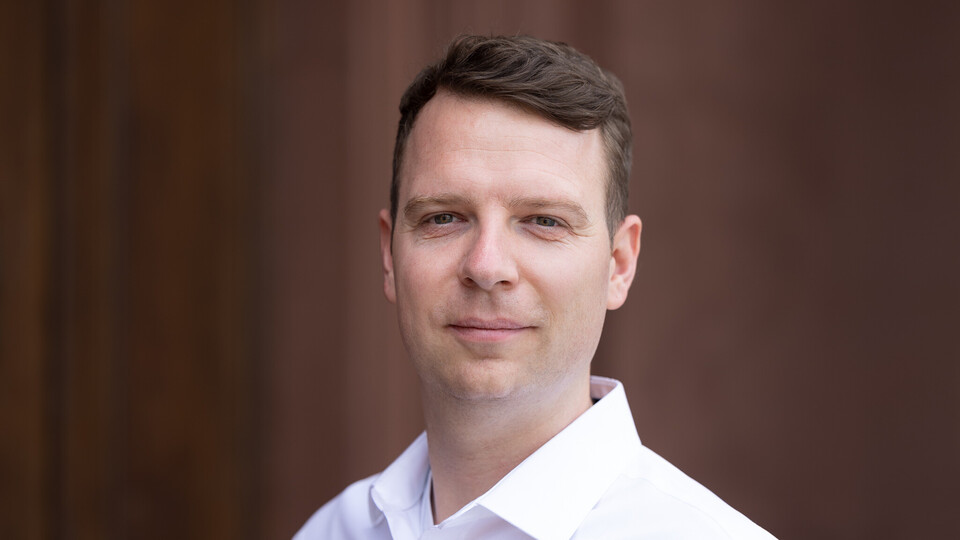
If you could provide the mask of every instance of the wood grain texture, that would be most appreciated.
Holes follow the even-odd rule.
[[[48,66],[52,45],[46,30],[53,13],[42,3],[4,3],[0,7],[0,146],[0,536],[7,538],[43,539],[56,532],[54,490],[56,441],[54,427],[56,420],[46,387],[57,382],[52,378],[56,352],[57,295],[55,262],[55,157],[57,153],[53,121],[55,115],[52,74]]]
[[[253,351],[249,347],[251,300],[248,275],[252,246],[246,233],[250,211],[242,141],[237,46],[241,12],[233,2],[202,3],[144,2],[127,5],[121,11],[119,84],[125,91],[125,111],[119,126],[124,153],[124,203],[119,220],[125,276],[122,304],[125,308],[121,405],[124,410],[119,426],[123,451],[124,537],[178,537],[241,538],[252,534],[248,479],[252,478],[247,436],[253,417],[247,387]]]
[[[0,102],[4,113],[3,214],[3,373],[3,536],[17,538],[241,538],[255,536],[254,483],[256,389],[253,383],[256,338],[252,336],[257,212],[252,210],[251,185],[257,161],[249,151],[254,107],[239,88],[253,80],[239,53],[241,38],[252,34],[249,5],[59,1],[5,13],[4,54],[10,57]]]

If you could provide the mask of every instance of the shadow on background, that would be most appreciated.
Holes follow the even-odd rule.
[[[636,135],[631,206],[646,222],[640,268],[628,305],[610,315],[593,371],[624,380],[643,441],[777,536],[785,538],[912,538],[957,536],[960,435],[960,302],[957,204],[960,199],[960,88],[956,66],[958,8],[952,2],[771,5],[766,2],[519,2],[222,0],[208,3],[51,0],[2,4],[0,22],[0,538],[284,538],[346,484],[385,467],[422,430],[416,379],[404,356],[391,307],[382,299],[375,212],[386,204],[399,96],[414,74],[460,32],[526,33],[571,43],[617,74],[626,86]]]

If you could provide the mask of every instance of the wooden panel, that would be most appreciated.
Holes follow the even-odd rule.
[[[251,195],[258,164],[251,132],[260,103],[252,68],[259,44],[252,3],[174,3],[64,2],[4,3],[0,17],[0,61],[4,68],[0,105],[0,180],[0,428],[0,536],[14,538],[248,538],[256,535],[257,514],[253,511],[256,454],[254,361],[258,341],[252,330],[256,293],[257,213],[251,210]]]
[[[57,230],[62,261],[63,322],[58,340],[62,345],[62,363],[60,367],[62,415],[59,478],[59,527],[68,537],[94,539],[114,536],[122,503],[119,481],[123,452],[118,446],[118,414],[122,409],[117,399],[117,390],[123,386],[117,375],[123,358],[120,350],[122,310],[118,300],[122,283],[117,215],[120,199],[115,161],[120,155],[113,139],[115,130],[111,98],[116,98],[116,89],[111,88],[109,11],[103,3],[65,2],[63,18],[58,30],[63,37],[59,54],[63,78],[61,92],[64,114],[58,131],[65,144],[60,166],[65,179],[60,188],[61,229]]]
[[[0,4],[0,538],[46,539],[57,530],[53,516],[52,463],[56,443],[47,385],[53,381],[52,364],[57,343],[51,339],[56,327],[54,256],[54,146],[50,85],[48,20],[52,15],[44,2],[5,2]]]
[[[345,46],[344,3],[301,2],[276,3],[273,18],[262,19],[268,25],[274,52],[270,83],[272,101],[268,107],[267,131],[273,136],[266,177],[271,180],[263,185],[264,247],[263,357],[270,360],[264,367],[264,412],[269,421],[264,425],[263,470],[262,538],[290,538],[300,523],[317,505],[316,501],[334,493],[330,483],[348,481],[349,457],[342,442],[348,421],[343,375],[351,359],[345,355],[346,326],[344,320],[348,268],[343,265],[344,231],[361,226],[362,220],[345,214],[344,195],[353,180],[343,157],[345,149],[344,129],[351,119],[344,115],[342,78],[348,67],[344,54]]]
[[[117,405],[121,407],[122,499],[124,521],[119,526],[123,537],[194,538],[241,538],[253,534],[254,515],[249,504],[251,403],[248,387],[252,359],[250,257],[247,162],[240,148],[243,140],[237,55],[239,8],[229,1],[209,2],[139,2],[117,7],[119,60],[117,87],[123,91],[117,141],[122,208],[116,222],[124,279],[120,285],[124,363]]]

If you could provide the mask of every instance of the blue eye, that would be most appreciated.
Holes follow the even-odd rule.
[[[554,219],[547,217],[539,216],[534,219],[534,223],[540,226],[547,227],[554,227],[558,225],[558,222]]]
[[[431,217],[431,223],[439,225],[452,223],[454,219],[454,215],[447,213],[438,214]]]

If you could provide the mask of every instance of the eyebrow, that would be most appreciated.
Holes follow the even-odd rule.
[[[565,199],[556,199],[536,197],[515,197],[508,200],[507,204],[509,208],[540,209],[556,209],[565,211],[571,214],[578,220],[583,223],[589,223],[588,215],[580,204],[574,201]]]
[[[556,199],[540,197],[512,197],[506,200],[506,207],[513,209],[519,208],[532,210],[549,209],[555,209],[565,211],[573,215],[575,219],[582,223],[589,223],[590,221],[586,212],[580,204],[574,201],[565,199]],[[415,197],[406,203],[403,208],[403,217],[420,214],[425,208],[468,206],[473,203],[473,199],[465,196],[454,194],[442,194],[444,195]]]
[[[406,217],[420,213],[424,208],[437,207],[464,206],[471,204],[471,199],[460,195],[450,194],[435,196],[428,196],[414,197],[404,205],[403,212],[403,216]]]

